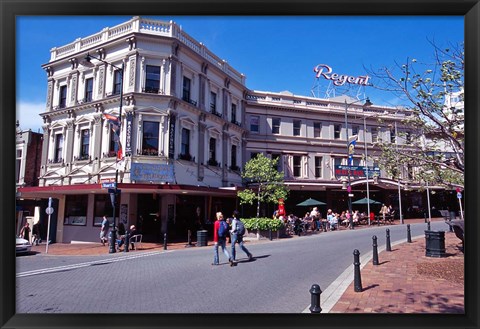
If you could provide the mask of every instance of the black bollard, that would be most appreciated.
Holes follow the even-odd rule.
[[[425,223],[427,223],[427,219],[425,211],[424,213],[424,219]]]
[[[356,248],[353,253],[354,255],[354,291],[357,292],[361,292],[363,291],[361,279],[360,266],[360,262],[359,257],[360,253]]]
[[[430,222],[427,222],[427,230],[430,231],[431,229]]]
[[[412,242],[411,237],[411,235],[410,224],[407,224],[407,242],[410,243]]]
[[[317,284],[313,284],[309,292],[310,292],[311,296],[311,305],[309,309],[312,313],[321,313],[322,310],[320,306],[320,296],[322,292],[319,285]]]
[[[390,237],[390,230],[388,229],[386,229],[386,251],[393,251],[391,250]]]
[[[272,241],[272,231],[273,230],[269,229],[269,240]]]
[[[372,237],[373,243],[373,260],[372,258],[373,265],[379,265],[378,255],[377,242],[377,237],[375,235]]]
[[[166,250],[167,250],[167,233],[164,233],[163,249]]]
[[[127,252],[129,252],[129,231],[127,227],[125,234],[124,249],[125,254]]]

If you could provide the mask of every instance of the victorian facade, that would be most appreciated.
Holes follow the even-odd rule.
[[[346,206],[347,136],[356,136],[357,142],[350,169],[354,199],[364,197],[367,184],[371,186],[371,198],[396,205],[394,191],[406,188],[405,180],[393,180],[378,168],[377,160],[381,153],[375,142],[380,139],[406,146],[409,128],[400,121],[410,114],[407,110],[374,105],[366,107],[358,100],[346,97],[323,99],[294,95],[288,92],[280,93],[253,91],[246,88],[245,77],[179,28],[174,22],[155,21],[134,17],[129,21],[61,47],[51,49],[51,60],[43,66],[48,76],[46,110],[41,115],[44,121],[43,145],[38,186],[20,188],[21,197],[55,199],[54,240],[59,242],[82,241],[97,241],[102,216],[112,217],[112,205],[107,189],[114,183],[121,192],[116,207],[117,220],[127,225],[136,224],[147,240],[160,242],[166,232],[170,237],[186,239],[188,231],[202,227],[210,230],[215,211],[230,212],[239,207],[235,192],[244,185],[240,173],[245,162],[259,153],[279,158],[278,169],[285,171],[285,181],[292,194],[287,201],[287,211],[292,211],[295,204],[309,197],[318,198],[339,211]],[[122,112],[119,144],[109,119],[118,117]],[[399,164],[404,179],[414,172],[405,164]],[[90,65],[85,65],[86,55],[91,55]],[[265,209],[265,215],[269,216],[273,209]]]
[[[243,162],[243,142],[246,131],[242,126],[244,109],[245,77],[184,32],[173,22],[150,21],[135,17],[125,23],[52,50],[50,61],[43,66],[48,75],[48,89],[45,113],[41,114],[44,121],[44,145],[41,157],[41,169],[38,187],[22,189],[23,196],[52,197],[58,200],[56,241],[89,240],[96,242],[101,218],[112,214],[111,202],[105,186],[116,181],[121,194],[117,207],[118,220],[128,225],[135,224],[151,234],[151,240],[158,240],[160,234],[172,230],[170,236],[185,235],[196,215],[206,222],[215,210],[232,211],[235,207],[236,187],[241,186],[240,167]],[[121,105],[123,110],[121,119],[120,144],[115,141],[115,135],[107,118],[119,117]],[[88,54],[92,55],[91,65],[87,66],[82,62]],[[122,159],[118,160],[118,145],[122,146]]]

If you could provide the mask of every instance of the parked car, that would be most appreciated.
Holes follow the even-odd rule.
[[[20,237],[16,237],[16,254],[28,253],[31,251],[31,247],[32,247],[29,241]]]

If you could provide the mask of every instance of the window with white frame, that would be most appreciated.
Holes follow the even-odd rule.
[[[294,120],[293,123],[293,136],[300,136],[301,134],[301,120]]]
[[[210,109],[212,113],[216,113],[217,98],[217,94],[215,92],[211,92],[210,95]]]
[[[230,168],[233,170],[238,170],[237,161],[237,146],[235,145],[231,145],[231,155]]]
[[[352,136],[360,134],[359,133],[359,126],[357,125],[353,125],[352,128]]]
[[[313,123],[314,133],[314,138],[320,138],[321,136],[321,132],[322,126],[321,122],[315,122]]]
[[[159,122],[148,121],[144,121],[143,124],[142,148],[142,155],[153,155],[157,156],[159,153]]]
[[[235,124],[237,124],[237,108],[236,104],[233,104],[232,102],[231,107],[231,122]]]
[[[90,134],[90,129],[82,129],[80,133],[80,151],[79,160],[89,159],[89,156]]]
[[[302,156],[293,156],[293,176],[296,177],[301,177],[302,175]]]
[[[65,85],[61,86],[60,85],[59,102],[59,108],[64,108],[66,107],[67,91],[67,86]]]
[[[180,158],[184,160],[191,160],[190,147],[190,130],[185,128],[182,128],[181,143],[181,151]]]
[[[217,166],[218,164],[218,162],[216,160],[216,139],[212,137],[211,137],[209,141],[209,157],[208,164],[213,166]]]
[[[341,125],[339,124],[335,124],[334,127],[334,139],[340,139],[341,127]]]
[[[89,78],[85,80],[85,90],[84,101],[87,102],[91,102],[93,99],[93,78]]]
[[[121,93],[122,77],[122,70],[115,70],[114,73],[114,77],[113,94],[116,95],[117,95]]]
[[[159,92],[160,84],[160,68],[159,66],[147,65],[146,68],[145,93],[157,93]]]
[[[188,78],[184,76],[183,79],[183,88],[182,99],[187,102],[189,102],[191,101],[190,96],[191,98],[191,79]]]
[[[378,129],[375,127],[373,127],[371,128],[372,142],[377,142],[378,140]]]
[[[259,132],[259,116],[251,116],[250,119],[250,131],[253,132]]]
[[[322,169],[323,157],[319,156],[316,156],[315,159],[315,177],[317,178],[321,178],[322,176]]]
[[[63,134],[56,134],[55,136],[54,157],[54,161],[55,163],[62,162],[63,158],[63,150],[64,138]]]
[[[272,118],[272,134],[280,134],[280,132],[281,118],[275,117],[276,118]]]

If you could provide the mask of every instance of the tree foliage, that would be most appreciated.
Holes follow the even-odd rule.
[[[276,169],[278,158],[274,159],[269,158],[260,153],[256,157],[251,159],[245,164],[242,176],[247,182],[247,186],[251,186],[237,193],[240,200],[240,204],[252,204],[257,201],[257,218],[260,214],[260,205],[262,202],[269,203],[273,203],[277,204],[279,199],[286,199],[289,191],[287,186],[284,183],[284,172],[280,172]]]
[[[399,164],[407,164],[415,169],[416,179],[440,184],[458,184],[463,185],[464,175],[464,88],[464,48],[462,44],[446,49],[441,49],[431,41],[434,57],[432,63],[420,62],[415,59],[407,59],[404,64],[396,64],[393,68],[383,67],[371,74],[379,81],[375,87],[392,93],[400,99],[407,101],[406,110],[411,113],[402,123],[406,126],[413,128],[408,139],[399,132],[398,137],[408,140],[407,146],[398,146],[393,143],[378,143],[382,149],[381,167],[394,177],[399,177]]]

